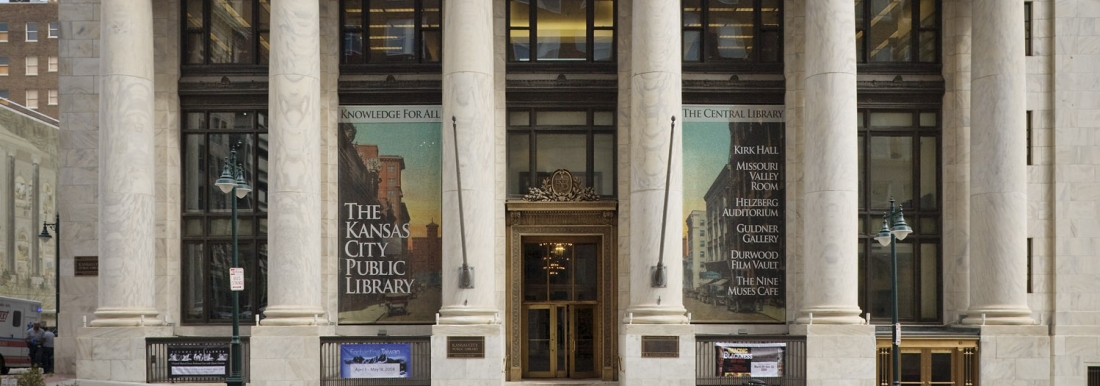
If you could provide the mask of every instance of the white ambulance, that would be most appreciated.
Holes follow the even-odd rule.
[[[40,321],[41,303],[36,301],[6,297],[0,296],[0,374],[8,374],[11,368],[31,367],[31,363],[27,346],[24,337],[31,324]]]

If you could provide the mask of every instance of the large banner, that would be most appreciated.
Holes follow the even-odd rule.
[[[339,324],[388,323],[432,323],[441,305],[441,178],[441,106],[342,106],[340,110],[339,161],[339,247]]]
[[[716,375],[723,377],[747,377],[760,378],[783,377],[785,343],[716,343]]]
[[[784,105],[684,105],[683,110],[683,184],[684,292],[684,303],[694,322],[711,323],[785,323],[785,174]]]
[[[407,343],[374,343],[372,344],[341,344],[340,349],[340,378],[408,378],[411,355],[411,345]]]
[[[223,376],[228,374],[228,369],[230,350],[230,344],[210,344],[206,345],[167,345],[167,364],[170,378],[192,376],[209,376],[214,375]]]

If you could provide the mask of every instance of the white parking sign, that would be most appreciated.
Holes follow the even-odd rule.
[[[244,291],[244,272],[243,268],[237,268],[230,268],[230,275],[231,291]]]

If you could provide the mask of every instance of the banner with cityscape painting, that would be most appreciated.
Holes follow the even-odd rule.
[[[684,304],[695,323],[784,323],[786,306],[785,211],[785,173],[784,106],[744,105],[684,105],[683,110],[683,272]]]
[[[339,324],[402,323],[432,323],[441,305],[441,192],[441,106],[342,106],[340,110],[339,141],[339,315]]]

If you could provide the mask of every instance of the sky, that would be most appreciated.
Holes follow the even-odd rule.
[[[692,210],[705,210],[704,196],[711,185],[728,160],[730,135],[728,122],[684,122],[682,131],[683,155],[683,216],[681,223],[685,238],[687,230],[686,221]]]

